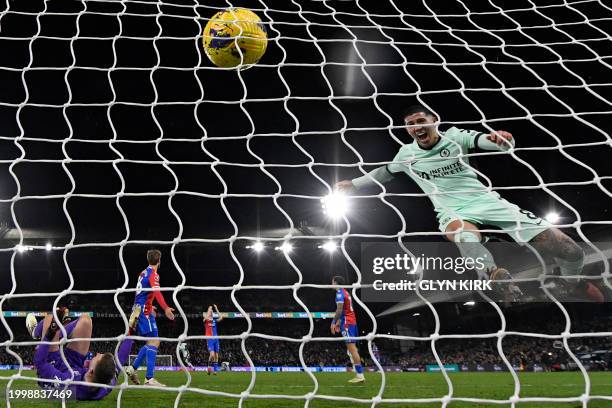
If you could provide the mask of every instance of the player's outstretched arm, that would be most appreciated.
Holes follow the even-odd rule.
[[[344,180],[337,182],[334,187],[334,190],[340,192],[346,193],[352,191],[355,187],[353,184],[352,180]]]
[[[213,305],[216,312],[218,316],[217,321],[218,322],[222,321],[223,319],[223,317],[220,312],[216,304],[214,305]]]
[[[477,143],[477,147],[483,150],[496,151],[505,151],[515,146],[515,142],[512,134],[509,132],[501,130],[497,130],[483,137],[478,138]]]
[[[392,180],[395,176],[388,169],[386,165],[377,168],[371,171],[366,175],[350,180],[343,180],[335,184],[335,190],[342,192],[350,192],[354,189],[359,190],[363,188],[377,186],[376,180],[379,183],[384,184]]]

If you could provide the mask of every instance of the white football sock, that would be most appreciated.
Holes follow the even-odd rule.
[[[466,231],[454,234],[454,240],[458,248],[460,253],[463,258],[470,258],[476,261],[479,257],[484,267],[475,269],[480,279],[485,279],[489,277],[487,273],[497,268],[492,255],[486,247],[480,243],[480,240],[474,232]]]

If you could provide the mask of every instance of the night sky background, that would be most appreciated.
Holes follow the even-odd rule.
[[[441,116],[441,130],[452,125],[485,131],[498,128],[514,133],[517,145],[514,154],[481,155],[472,161],[503,197],[541,216],[553,209],[560,213],[564,225],[580,220],[581,231],[591,240],[610,240],[612,174],[611,67],[612,5],[606,1],[477,1],[235,1],[231,5],[251,8],[261,17],[269,32],[268,50],[260,63],[245,71],[214,68],[201,49],[201,33],[209,17],[230,4],[222,1],[71,1],[10,1],[0,6],[0,221],[6,223],[0,242],[0,288],[6,294],[15,282],[14,293],[57,292],[69,287],[68,265],[77,290],[115,289],[125,284],[122,257],[131,289],[145,264],[145,250],[154,246],[162,249],[161,286],[177,286],[183,279],[190,286],[223,285],[228,291],[205,291],[206,303],[229,303],[229,289],[240,279],[240,268],[230,255],[230,246],[243,269],[245,285],[290,285],[298,282],[298,273],[275,247],[290,226],[290,217],[294,227],[292,260],[305,283],[328,284],[332,275],[357,276],[340,252],[330,256],[317,247],[328,237],[350,231],[344,221],[332,225],[322,213],[320,200],[338,180],[357,177],[365,171],[392,160],[401,143],[411,142],[402,126],[402,111],[412,103],[426,104]],[[442,240],[441,236],[418,236],[438,229],[431,203],[410,180],[399,177],[389,185],[387,200],[401,212],[411,239]],[[401,220],[373,188],[351,202],[350,233],[392,237],[401,232]],[[328,311],[334,308],[330,289],[300,289],[311,310]],[[262,304],[292,301],[290,292],[259,290]],[[349,236],[345,243],[348,252],[357,258],[361,241],[374,237]],[[38,248],[22,254],[15,253],[19,228],[24,232],[24,243]],[[268,244],[259,256],[245,248],[257,236]],[[44,250],[46,242],[54,244],[51,253]],[[372,304],[374,312],[386,305]],[[121,254],[119,242],[127,241]]]

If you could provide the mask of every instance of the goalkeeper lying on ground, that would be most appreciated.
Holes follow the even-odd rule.
[[[68,310],[64,308],[58,308],[58,315],[61,319],[69,339],[78,338],[83,340],[71,342],[65,346],[64,353],[70,367],[66,366],[60,353],[59,346],[42,343],[37,346],[34,356],[34,364],[36,368],[40,386],[45,389],[54,388],[64,388],[58,381],[70,380],[91,383],[93,385],[70,384],[69,388],[73,390],[77,400],[100,400],[110,393],[114,389],[103,387],[97,387],[92,383],[115,385],[117,380],[116,376],[128,359],[133,340],[129,339],[124,340],[119,347],[118,356],[121,365],[117,365],[112,353],[97,354],[90,360],[86,360],[85,356],[89,351],[90,340],[92,332],[92,320],[86,313],[73,322],[68,317]],[[29,314],[26,318],[26,325],[33,338],[49,342],[54,341],[59,341],[63,336],[53,316],[49,315],[37,322],[34,314]]]

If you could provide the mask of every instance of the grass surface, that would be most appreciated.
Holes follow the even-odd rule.
[[[237,407],[240,393],[246,390],[251,380],[251,373],[221,373],[217,376],[209,376],[202,372],[194,372],[189,389],[183,392],[178,407]],[[371,406],[371,402],[364,404],[347,400],[335,401],[324,398],[330,396],[370,399],[376,396],[381,388],[381,375],[377,373],[366,373],[366,384],[347,384],[352,375],[348,373],[316,373],[319,389],[309,405],[314,408],[333,407]],[[519,373],[521,398],[529,397],[577,398],[585,393],[585,381],[579,372],[561,373]],[[382,398],[411,399],[441,398],[449,393],[449,388],[441,373],[386,373],[386,382]],[[449,375],[453,386],[453,398],[476,398],[506,400],[514,393],[514,383],[510,373],[481,373],[457,373]],[[138,386],[125,389],[119,396],[119,390],[115,390],[103,400],[98,402],[79,402],[68,405],[104,407],[115,407],[120,398],[122,407],[152,408],[173,406],[178,393],[176,389],[160,391]],[[252,394],[303,396],[314,391],[314,383],[307,373],[257,373]],[[590,396],[609,396],[610,400],[594,399],[589,401],[588,408],[612,408],[612,373],[596,372],[589,374],[591,385]],[[245,408],[298,407],[304,406],[305,399],[250,398],[242,403]],[[171,387],[179,387],[187,383],[187,374],[180,372],[158,372],[156,378]],[[522,402],[516,406],[521,408],[550,407],[582,407],[581,401],[557,402]],[[451,401],[448,407],[454,408],[473,407],[510,407],[510,403],[478,403],[466,401]],[[24,401],[11,400],[11,407],[57,407],[62,405],[58,402]],[[441,402],[423,403],[381,403],[378,407],[441,407]],[[38,388],[33,380],[14,380],[11,389]],[[238,394],[238,397],[218,395],[204,395],[203,391]],[[16,372],[2,371],[0,376],[7,377]],[[34,371],[24,371],[21,375],[34,376]],[[1,380],[4,395],[8,381]],[[1,405],[6,406],[3,394]]]

